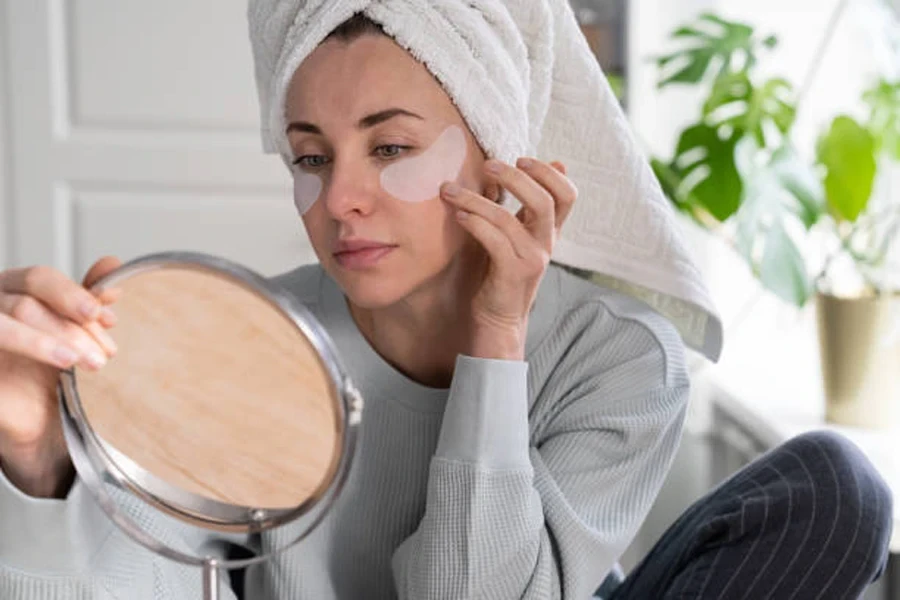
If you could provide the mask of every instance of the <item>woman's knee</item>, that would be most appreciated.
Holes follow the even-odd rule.
[[[817,525],[830,528],[846,542],[877,549],[872,558],[883,555],[889,543],[892,528],[893,500],[891,491],[872,463],[855,444],[843,436],[832,432],[818,431],[801,435],[786,442],[777,452],[787,452],[801,462],[806,474],[805,481],[813,487],[812,501],[835,503],[831,510],[813,511],[823,521]]]
[[[788,450],[801,460],[814,476],[813,480],[823,485],[832,485],[840,489],[844,498],[857,497],[870,506],[882,507],[878,510],[890,516],[892,512],[892,493],[880,474],[868,458],[855,444],[845,437],[835,433],[826,431],[816,431],[797,436],[784,444],[783,449]]]

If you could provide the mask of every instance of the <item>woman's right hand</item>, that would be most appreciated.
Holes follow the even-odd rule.
[[[28,495],[38,497],[63,497],[67,491],[74,473],[63,438],[57,400],[57,383],[60,370],[75,366],[92,370],[100,369],[116,351],[115,344],[106,330],[115,324],[115,316],[109,307],[117,299],[117,292],[110,289],[97,297],[88,290],[95,282],[121,264],[117,258],[107,257],[96,262],[86,275],[82,287],[55,269],[41,266],[0,272],[0,468],[11,483]]]

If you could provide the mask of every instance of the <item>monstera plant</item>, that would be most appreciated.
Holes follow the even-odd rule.
[[[888,277],[892,243],[900,237],[900,195],[885,200],[873,194],[880,170],[900,160],[900,82],[880,78],[861,96],[864,117],[838,114],[825,126],[816,141],[814,156],[803,160],[797,152],[793,137],[799,97],[787,79],[760,77],[757,66],[761,56],[778,45],[774,36],[759,37],[751,26],[706,14],[671,34],[681,49],[656,60],[661,74],[658,86],[699,86],[705,94],[695,121],[681,131],[671,158],[652,158],[652,165],[664,191],[675,207],[701,226],[722,235],[743,258],[764,287],[786,301],[800,307],[815,297],[827,420],[845,425],[886,428],[900,423],[900,372],[896,367],[900,354],[900,330],[895,319],[900,309],[900,284]],[[852,293],[835,283],[846,276],[846,270],[832,268],[836,265],[851,266],[851,278],[857,285]]]
[[[879,279],[870,274],[885,260],[892,229],[883,227],[886,215],[872,215],[868,209],[878,165],[889,159],[900,159],[900,82],[880,81],[864,94],[871,113],[864,123],[844,114],[836,117],[819,140],[816,160],[801,160],[792,139],[798,99],[792,84],[782,77],[762,78],[757,71],[761,56],[778,46],[775,36],[759,36],[752,26],[707,13],[674,31],[670,37],[681,47],[675,52],[655,59],[660,72],[659,87],[692,86],[701,88],[705,94],[696,119],[681,132],[671,157],[650,159],[664,192],[676,208],[701,226],[723,234],[740,253],[763,286],[794,305],[803,306],[827,276],[827,269],[817,270],[801,249],[806,235],[812,228],[828,229],[841,252],[846,252],[874,285]],[[865,239],[865,249],[856,246]]]

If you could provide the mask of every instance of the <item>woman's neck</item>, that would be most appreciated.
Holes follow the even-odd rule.
[[[464,352],[470,336],[470,304],[474,294],[472,270],[463,268],[460,260],[437,278],[399,302],[385,308],[373,309],[360,308],[349,302],[350,312],[359,330],[379,355],[406,376],[428,387],[449,388],[457,355]]]

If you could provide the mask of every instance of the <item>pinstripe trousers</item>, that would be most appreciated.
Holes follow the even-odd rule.
[[[646,557],[613,592],[609,600],[697,599],[750,600],[812,599],[837,600],[858,598],[866,587],[880,576],[886,565],[892,522],[892,502],[890,490],[862,452],[845,438],[825,431],[801,435],[770,451],[734,475],[688,509],[664,535]]]

